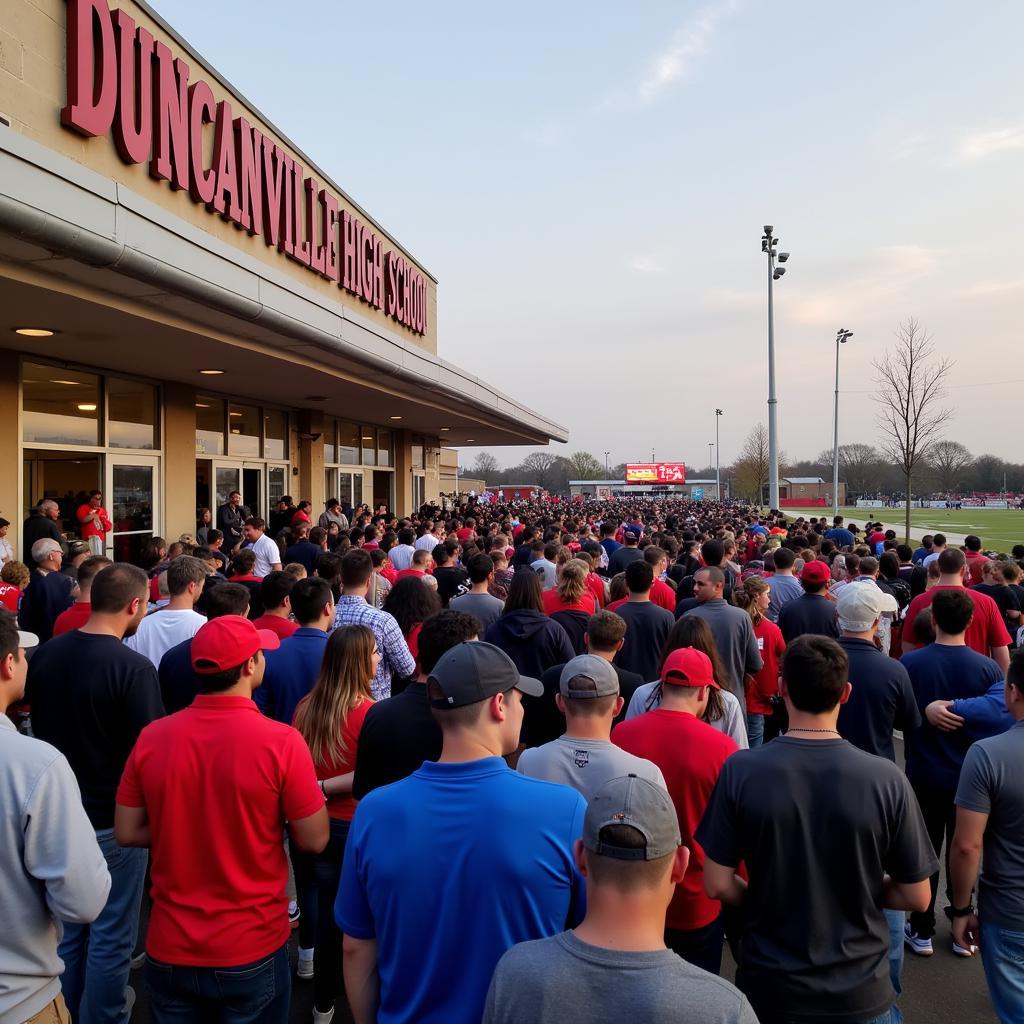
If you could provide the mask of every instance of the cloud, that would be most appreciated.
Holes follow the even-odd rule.
[[[958,151],[958,157],[961,162],[973,162],[986,159],[1000,152],[1024,149],[1024,125],[1017,125],[1001,129],[971,134],[962,139]]]
[[[980,281],[963,289],[961,293],[965,298],[993,297],[1022,290],[1024,290],[1024,277],[1015,279],[993,280]]]
[[[738,6],[738,0],[728,0],[722,3],[708,5],[700,10],[694,18],[676,30],[668,47],[653,59],[647,76],[638,84],[635,97],[643,104],[649,104],[655,101],[670,87],[688,74],[695,62],[706,55],[721,20],[734,13]]]
[[[666,266],[653,255],[640,255],[633,258],[629,264],[630,269],[637,272],[647,274],[662,274],[668,271]]]

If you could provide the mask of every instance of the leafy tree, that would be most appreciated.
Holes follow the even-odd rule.
[[[953,364],[949,359],[935,359],[932,339],[916,319],[911,317],[901,323],[895,333],[896,342],[883,357],[874,361],[878,391],[875,397],[879,407],[879,425],[882,431],[882,450],[902,471],[905,484],[905,535],[909,542],[913,478],[928,460],[933,446],[941,437],[941,433],[951,416],[951,411],[941,404],[945,394],[945,380]]]

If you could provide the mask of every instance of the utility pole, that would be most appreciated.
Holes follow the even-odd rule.
[[[853,336],[853,332],[843,328],[838,331],[836,337],[834,416],[833,461],[833,515],[837,517],[839,510],[839,443],[838,420],[839,384],[839,361],[840,345],[845,344],[848,339]]]
[[[720,502],[722,500],[721,489],[720,459],[720,437],[719,428],[720,418],[724,412],[721,408],[715,408],[716,426],[716,439],[715,443],[716,463],[715,467],[716,477],[716,500]]]
[[[764,225],[764,234],[761,240],[763,253],[767,255],[768,273],[767,284],[768,290],[767,303],[768,325],[768,375],[769,381],[768,404],[769,460],[769,503],[771,508],[779,509],[779,477],[778,454],[777,408],[775,362],[773,283],[785,274],[786,268],[782,266],[776,267],[776,256],[779,263],[785,263],[791,255],[787,252],[777,252],[778,238],[773,236],[773,225]]]

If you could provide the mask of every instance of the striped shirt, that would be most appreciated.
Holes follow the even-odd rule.
[[[416,665],[402,632],[393,616],[368,604],[362,596],[342,595],[337,601],[334,628],[347,625],[363,625],[369,627],[375,636],[381,659],[372,683],[372,694],[375,701],[391,697],[391,676],[408,677],[415,675]]]

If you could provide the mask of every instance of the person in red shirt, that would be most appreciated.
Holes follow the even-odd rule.
[[[966,559],[970,586],[975,586],[983,581],[983,571],[985,566],[990,560],[982,551],[982,542],[980,537],[976,535],[966,535],[964,541],[964,552]]]
[[[475,520],[472,516],[468,516],[461,527],[456,530],[457,539],[463,544],[476,539]]]
[[[276,1022],[287,1018],[291,987],[288,958],[287,861],[281,837],[287,822],[292,848],[318,854],[328,844],[328,815],[308,747],[295,729],[261,715],[251,697],[265,673],[264,651],[278,648],[278,637],[240,616],[226,615],[207,622],[192,639],[191,660],[204,689],[190,706],[143,729],[128,759],[117,794],[114,833],[121,847],[151,847],[152,906],[146,943],[146,978],[154,1020],[193,1019],[245,1011],[246,1021]]]
[[[93,580],[100,571],[113,563],[110,559],[103,556],[91,556],[79,564],[78,571],[79,594],[75,603],[69,608],[60,613],[54,624],[53,637],[78,629],[86,623],[91,615],[91,589]]]
[[[601,610],[607,602],[607,592],[605,580],[594,571],[595,557],[591,552],[581,551],[574,557],[584,562],[588,568],[588,574],[586,580],[587,588],[594,597],[597,605],[597,610]]]
[[[367,713],[374,703],[371,697],[371,683],[381,659],[373,632],[367,626],[351,625],[336,629],[329,638],[319,676],[313,690],[297,706],[292,723],[308,744],[327,804],[331,836],[325,849],[319,854],[294,854],[298,879],[307,880],[301,903],[304,914],[312,912],[316,923],[313,969],[315,1013],[323,1015],[331,1014],[342,993],[342,935],[335,922],[333,908],[340,880],[347,837],[357,802],[352,795],[358,739]],[[307,976],[299,960],[299,977]]]
[[[394,583],[407,578],[417,578],[422,579],[430,569],[433,561],[431,552],[424,550],[416,550],[413,555],[410,567],[397,572],[395,576]]]
[[[269,630],[277,635],[280,640],[294,635],[300,625],[291,619],[290,593],[296,581],[292,575],[281,571],[273,571],[264,578],[260,585],[260,596],[264,613],[253,621],[257,629]]]
[[[291,518],[291,525],[293,529],[300,525],[312,526],[311,512],[312,504],[309,500],[301,500]]]
[[[975,591],[970,591],[974,602],[974,613],[965,635],[966,645],[977,652],[995,660],[1004,673],[1008,670],[1010,637],[997,604],[989,595]],[[907,609],[902,639],[904,654],[921,646],[924,640],[918,633],[916,619],[923,609],[930,607],[935,594],[943,589],[963,588],[967,569],[967,561],[963,552],[955,548],[945,548],[938,557],[937,562],[940,574],[938,583],[913,599]]]
[[[648,545],[644,550],[644,558],[654,569],[655,578],[650,595],[651,602],[675,614],[677,598],[676,592],[661,578],[668,568],[668,554],[661,548],[654,545]]]
[[[100,491],[94,490],[89,493],[88,502],[79,507],[76,514],[81,538],[88,543],[94,554],[98,554],[105,546],[107,533],[112,529],[112,524],[106,511],[102,507],[102,495]],[[91,538],[98,538],[94,542]]]
[[[542,593],[543,611],[549,616],[557,612],[580,612],[587,616],[593,615],[598,609],[597,601],[587,586],[588,566],[579,559],[571,559],[562,566],[557,586]]]
[[[663,688],[662,703],[655,709],[618,724],[611,733],[612,742],[632,754],[650,760],[661,769],[677,813],[682,840],[691,852],[686,877],[678,884],[667,913],[665,944],[687,961],[716,975],[720,971],[724,930],[720,902],[705,895],[703,880],[704,851],[693,837],[725,760],[739,749],[734,740],[700,720],[711,688],[717,688],[711,662],[706,654],[693,648],[678,648],[666,658],[661,671]]]
[[[773,715],[772,699],[779,696],[780,659],[786,648],[785,641],[778,626],[765,617],[770,603],[771,583],[763,578],[753,576],[748,578],[734,592],[734,598],[738,606],[745,609],[751,617],[754,633],[763,664],[762,670],[747,678],[745,689],[747,710],[746,718],[748,741],[751,748],[763,745],[766,719]],[[777,729],[768,739],[777,734]]]
[[[30,581],[31,575],[27,566],[19,561],[6,561],[0,571],[0,604],[14,614],[18,612],[22,593]]]

